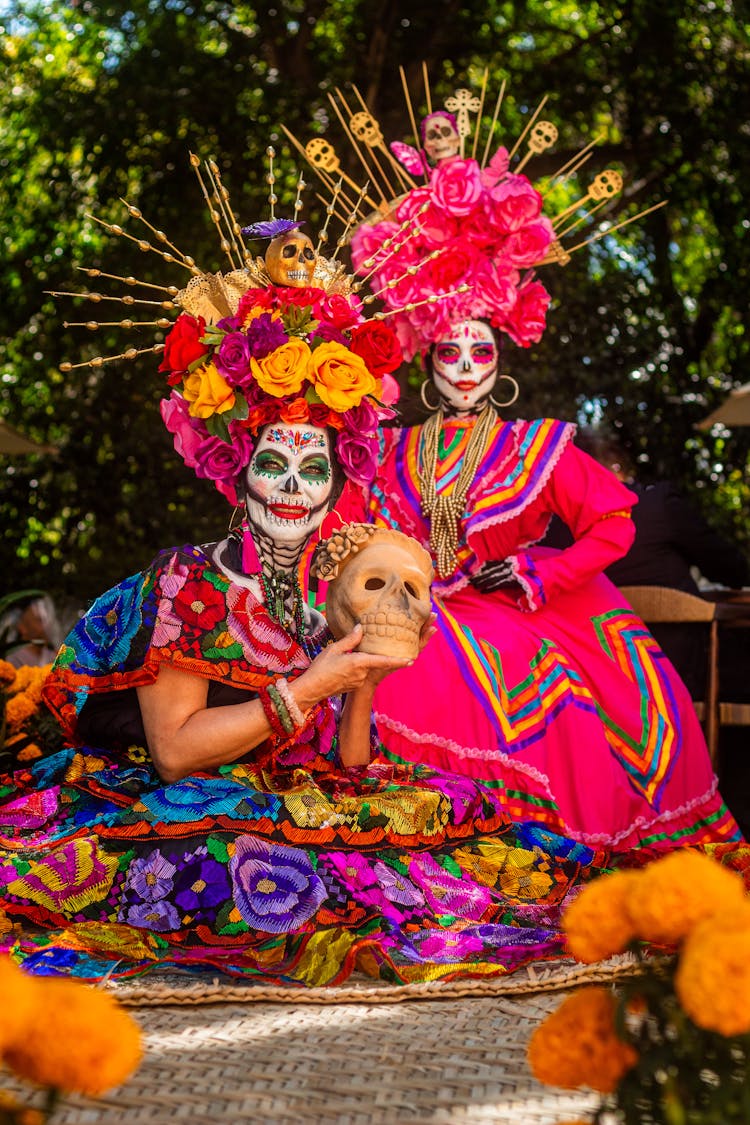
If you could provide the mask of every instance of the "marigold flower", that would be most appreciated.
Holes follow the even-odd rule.
[[[621,872],[613,875],[603,876],[588,884],[567,908],[563,916],[563,926],[565,931],[567,948],[578,961],[591,963],[624,951],[637,934],[628,909],[628,901],[631,888],[639,876],[637,872]]]
[[[35,1016],[38,1005],[37,996],[37,981],[22,971],[7,957],[0,957],[0,994],[3,1004],[3,1017],[0,1023],[0,1058],[11,1047],[20,1041],[27,1041],[33,1037],[30,1030],[31,1021]]]
[[[235,393],[226,380],[219,372],[213,362],[209,362],[187,375],[183,385],[183,397],[189,404],[189,414],[194,417],[205,419],[215,414],[220,414],[233,408],[235,404]]]
[[[685,940],[675,978],[675,992],[685,1012],[699,1026],[726,1036],[744,1035],[750,1030],[750,902],[746,900],[742,905],[714,915],[695,925]]]
[[[36,712],[37,706],[33,699],[24,692],[11,697],[6,703],[6,720],[9,733],[14,733]]]
[[[16,668],[7,661],[0,659],[0,689],[7,689],[12,685],[16,677]]]
[[[601,987],[588,987],[572,994],[535,1030],[528,1045],[527,1054],[531,1070],[540,1082],[569,1089],[587,1086],[603,1093],[614,1091],[624,1074],[636,1064],[638,1057],[636,1050],[617,1036],[614,1025],[615,999],[611,992]]]
[[[311,353],[309,345],[299,337],[292,336],[288,341],[261,359],[251,358],[251,371],[260,388],[277,399],[290,395],[295,395],[300,391],[304,381]]]
[[[137,1024],[112,995],[70,979],[47,977],[35,982],[38,1014],[32,1033],[19,1037],[5,1049],[5,1062],[20,1077],[59,1089],[97,1096],[121,1084],[134,1070],[142,1056],[141,1035]]]
[[[377,389],[376,380],[368,370],[363,359],[342,345],[333,341],[321,344],[312,352],[308,372],[308,376],[321,400],[332,409],[342,413],[359,405],[365,395],[374,394]]]
[[[681,941],[698,922],[724,908],[739,904],[744,898],[744,887],[741,877],[698,851],[683,849],[672,853],[646,867],[633,884],[628,897],[628,909],[635,922],[638,937],[658,944],[675,944]]]

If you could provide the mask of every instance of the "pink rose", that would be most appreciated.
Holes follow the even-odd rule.
[[[233,421],[229,423],[231,445],[210,434],[203,420],[189,416],[187,402],[174,390],[169,400],[163,400],[160,407],[162,417],[168,430],[173,436],[175,450],[198,477],[212,480],[219,491],[233,504],[237,503],[235,484],[238,474],[249,461],[253,446],[253,440],[246,430]]]
[[[362,274],[369,273],[374,266],[364,264],[368,259],[373,258],[377,261],[378,256],[382,259],[385,253],[381,250],[383,242],[399,229],[397,223],[387,221],[383,221],[371,225],[364,223],[357,229],[352,239],[351,246],[352,261],[355,272]]]
[[[427,188],[417,188],[408,193],[397,209],[397,216],[401,224],[412,223],[420,228],[420,233],[407,242],[397,257],[401,260],[401,255],[408,251],[410,257],[418,258],[436,248],[443,243],[457,236],[459,229],[459,222],[450,215],[445,213],[433,191]]]
[[[554,238],[554,230],[549,219],[544,216],[524,226],[512,234],[508,236],[504,246],[505,255],[509,263],[518,268],[532,267],[543,260],[550,245]]]
[[[486,317],[495,328],[502,324],[515,305],[517,298],[518,273],[486,260],[481,263],[476,275],[474,294],[474,308],[479,317]]]
[[[490,201],[489,210],[490,220],[494,228],[504,233],[511,233],[536,220],[540,216],[543,202],[541,194],[535,190],[525,176],[510,174],[498,184],[489,190]]]
[[[474,273],[479,259],[478,252],[471,243],[461,240],[456,240],[445,248],[417,277],[423,273],[427,274],[427,292],[446,292],[454,289],[462,283],[473,283]]]
[[[468,215],[479,200],[482,190],[478,163],[473,159],[459,159],[439,164],[433,171],[431,178],[431,186],[432,194],[438,206],[450,215],[463,216]]]
[[[351,431],[345,428],[338,433],[336,440],[336,456],[346,476],[357,484],[366,486],[374,479],[377,467],[378,443],[377,437]]]
[[[313,314],[316,318],[341,331],[349,329],[360,322],[362,305],[360,300],[354,293],[348,298],[340,294],[331,294],[323,297],[314,307]]]
[[[390,374],[384,374],[381,378],[382,389],[381,391],[380,400],[384,407],[389,407],[395,404],[398,400],[400,396],[400,387],[396,379]],[[386,417],[393,416],[394,412],[389,410],[386,414],[381,408],[379,413],[381,420]]]
[[[496,185],[498,181],[504,178],[508,172],[509,166],[509,155],[507,149],[501,146],[481,171],[480,176],[481,182],[486,188],[490,188]]]
[[[518,346],[527,347],[540,340],[546,326],[546,314],[550,301],[550,295],[539,281],[533,281],[524,285],[518,290],[516,302],[509,315],[498,327],[504,330]]]

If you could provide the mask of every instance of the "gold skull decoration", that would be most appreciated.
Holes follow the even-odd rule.
[[[367,146],[375,148],[382,146],[384,142],[383,135],[378,123],[369,112],[358,112],[352,116],[349,123],[351,131],[355,138],[364,142]]]
[[[361,524],[345,524],[328,539],[318,545],[311,573],[328,582],[326,613],[329,626],[337,639],[349,633],[358,622],[362,625],[363,635],[358,651],[415,659],[419,652],[420,634],[431,613],[430,590],[434,569],[429,554],[416,540],[398,531]]]
[[[270,242],[264,257],[265,266],[272,282],[277,285],[295,287],[303,287],[312,285],[317,259],[311,238],[297,228],[278,235]]]
[[[552,146],[557,141],[558,135],[558,129],[554,124],[548,121],[542,120],[537,123],[532,129],[530,135],[528,144],[532,152],[537,153],[541,153]]]
[[[590,186],[589,191],[590,197],[598,201],[614,196],[622,190],[623,182],[622,176],[617,172],[611,169],[606,169],[597,175]]]
[[[305,153],[309,161],[315,168],[332,174],[339,170],[340,162],[332,145],[322,137],[315,137],[309,141],[305,147]]]

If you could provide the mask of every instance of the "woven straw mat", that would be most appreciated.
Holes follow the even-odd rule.
[[[441,985],[411,986],[410,1003],[400,1002],[405,991],[369,984],[338,989],[314,989],[274,1002],[256,988],[229,1000],[239,987],[203,979],[202,987],[168,980],[113,986],[143,1028],[146,1053],[140,1068],[123,1087],[98,1101],[68,1096],[53,1114],[53,1125],[233,1125],[244,1121],[259,1125],[483,1125],[551,1125],[579,1118],[598,1104],[592,1093],[553,1091],[536,1083],[526,1063],[526,1045],[535,1026],[561,1001],[561,990],[588,981],[613,980],[634,970],[625,958],[588,970],[561,964],[495,982],[494,994],[487,991],[488,981],[463,981],[463,992]]]

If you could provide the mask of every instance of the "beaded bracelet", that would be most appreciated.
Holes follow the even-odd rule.
[[[300,729],[306,724],[306,716],[302,711],[293,695],[291,688],[287,680],[282,677],[278,677],[275,682],[274,685],[284,702],[288,713],[294,725],[296,731]]]
[[[277,714],[285,735],[289,736],[293,734],[296,728],[294,723],[287,709],[286,704],[275,684],[270,684],[267,689],[269,695]]]
[[[268,722],[272,732],[279,738],[287,738],[287,732],[284,728],[276,706],[271,696],[269,688],[260,688],[258,692],[258,696],[263,707],[264,713]]]

